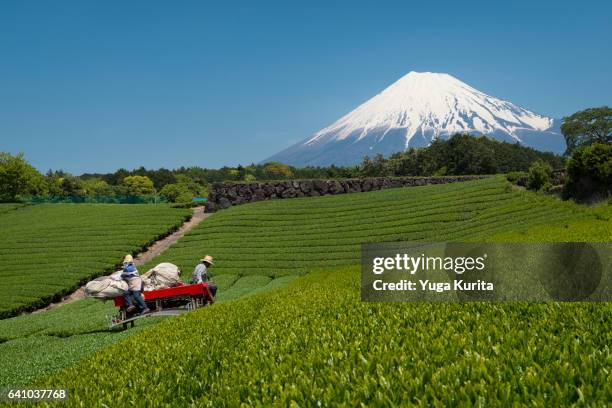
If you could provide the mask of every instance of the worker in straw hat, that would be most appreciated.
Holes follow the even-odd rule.
[[[214,265],[213,256],[207,255],[201,259],[199,264],[195,268],[192,274],[190,284],[207,283],[214,297],[216,294],[217,286],[211,282],[213,275],[209,272],[209,268]]]
[[[143,283],[135,265],[132,255],[129,254],[125,256],[123,263],[122,279],[126,281],[128,285],[128,291],[123,294],[126,304],[128,313],[133,311],[136,308],[133,303],[132,299],[136,300],[141,314],[146,314],[151,310],[147,307],[142,294],[143,288]]]

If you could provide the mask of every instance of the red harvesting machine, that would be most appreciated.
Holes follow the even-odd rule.
[[[214,297],[207,283],[200,283],[198,284],[180,285],[178,286],[143,292],[143,297],[148,308],[151,309],[151,313],[140,315],[138,310],[132,313],[127,313],[123,296],[118,296],[114,298],[114,305],[119,308],[118,313],[109,317],[109,330],[121,324],[125,330],[129,323],[132,328],[134,325],[134,321],[144,317],[167,316],[173,316],[205,306],[214,302]]]

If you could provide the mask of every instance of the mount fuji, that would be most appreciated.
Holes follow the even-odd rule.
[[[565,149],[565,141],[560,132],[560,120],[540,115],[506,101],[488,95],[445,73],[410,72],[375,96],[327,127],[304,140],[271,157],[263,162],[276,161],[296,166],[354,165],[361,162],[365,155],[371,156],[380,153],[386,156],[411,147],[423,147],[429,145],[433,139],[446,139],[457,133],[469,133],[475,135],[484,135],[503,141],[525,145],[539,150],[563,153]]]

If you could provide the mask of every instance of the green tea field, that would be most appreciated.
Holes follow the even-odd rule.
[[[141,322],[133,330],[122,332],[108,332],[106,316],[114,311],[113,303],[92,299],[85,299],[41,313],[31,314],[0,320],[0,358],[3,362],[0,366],[0,387],[27,385],[59,369],[67,367],[105,347],[111,345],[159,322],[160,318],[151,318]]]
[[[72,291],[81,283],[94,276],[99,276],[121,262],[122,258],[126,253],[135,252],[179,226],[191,214],[188,210],[171,208],[165,205],[95,205],[48,204],[29,206],[7,204],[0,206],[0,316],[6,317],[24,310],[39,307]]]
[[[582,405],[600,406],[612,400],[612,388],[607,380],[612,369],[610,304],[555,303],[533,304],[448,303],[384,304],[359,301],[359,250],[361,242],[398,241],[530,241],[611,241],[612,209],[609,205],[591,208],[512,188],[501,176],[479,181],[338,196],[261,202],[231,208],[212,215],[149,264],[165,261],[176,262],[187,275],[203,254],[213,254],[216,264],[211,270],[219,287],[219,304],[164,321],[148,319],[127,332],[105,332],[103,317],[113,306],[87,299],[45,313],[1,320],[0,358],[11,363],[0,371],[0,385],[29,384],[69,388],[71,397],[67,406],[129,405],[136,401],[149,406],[303,406],[364,403],[373,406],[524,405],[528,403],[547,406]]]
[[[612,408],[612,31],[612,2],[447,2],[135,1],[8,1],[0,5],[0,407],[114,408]]]
[[[609,375],[612,363],[611,341],[612,307],[608,304],[471,304],[434,303],[402,304],[364,303],[359,300],[359,267],[345,267],[311,273],[287,287],[266,296],[256,296],[198,311],[163,323],[42,382],[45,387],[69,386],[73,397],[68,406],[88,406],[92,404],[126,405],[135,400],[149,406],[328,406],[333,405],[404,406],[408,403],[421,406],[497,406],[528,405],[556,406],[581,405],[604,406],[612,397]],[[129,386],[117,386],[118,378],[127,378]],[[132,375],[146,367],[147,375]]]
[[[176,263],[185,271],[190,272],[200,257],[207,253],[213,255],[218,263],[212,270],[221,289],[219,299],[235,298],[234,291],[244,292],[240,288],[247,287],[251,289],[267,285],[279,277],[301,275],[313,269],[355,264],[359,262],[360,243],[395,241],[433,241],[490,240],[497,234],[513,231],[519,232],[536,225],[547,224],[563,225],[570,220],[597,221],[597,212],[577,205],[541,195],[513,190],[502,176],[488,179],[436,186],[387,190],[350,195],[260,202],[231,208],[217,213],[184,236],[179,242],[147,266],[163,261]],[[601,224],[608,225],[603,218]]]

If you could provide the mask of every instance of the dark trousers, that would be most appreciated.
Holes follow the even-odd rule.
[[[143,310],[147,308],[146,304],[142,295],[142,291],[137,291],[127,290],[129,291],[125,292],[123,296],[126,303],[126,306],[129,307],[133,306],[133,303],[132,298],[135,299],[138,306],[141,310]]]
[[[217,285],[211,282],[202,282],[208,284],[208,287],[214,298],[216,296],[217,288],[218,288]],[[195,281],[191,281],[188,283],[192,284],[196,284],[199,282]]]

